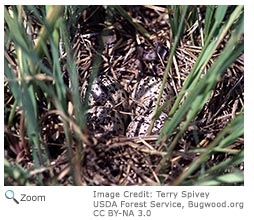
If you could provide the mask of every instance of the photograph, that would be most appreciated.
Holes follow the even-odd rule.
[[[4,5],[4,178],[4,186],[244,186],[244,5]]]

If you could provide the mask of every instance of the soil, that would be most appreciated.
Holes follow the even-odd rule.
[[[83,185],[171,185],[177,176],[178,177],[199,154],[192,151],[198,147],[204,148],[213,141],[219,132],[235,117],[236,113],[243,108],[243,82],[244,62],[243,54],[226,72],[220,80],[208,101],[195,119],[181,137],[168,162],[168,167],[164,170],[156,170],[166,151],[166,145],[156,144],[157,134],[147,136],[142,138],[128,138],[124,136],[114,136],[110,138],[96,139],[85,128],[84,133],[87,141],[81,144],[73,137],[73,154],[68,153],[65,147],[66,139],[62,123],[59,116],[53,114],[41,116],[42,140],[47,148],[50,155],[52,169],[50,174],[44,173],[45,184],[51,185],[54,181],[47,179],[47,175],[53,175],[57,184],[68,185],[76,184]],[[168,11],[166,7],[160,6],[127,6],[123,7],[131,17],[145,28],[150,35],[149,39],[135,29],[131,23],[113,9],[103,6],[88,6],[82,13],[75,27],[75,33],[71,33],[71,43],[73,50],[77,57],[79,79],[80,87],[87,80],[94,68],[94,64],[100,60],[99,71],[115,78],[130,95],[134,86],[143,76],[154,76],[159,77],[163,76],[173,41],[172,33],[168,20]],[[168,82],[172,88],[175,98],[180,91],[198,56],[202,49],[200,34],[198,27],[194,27],[184,32],[173,59],[173,63],[168,75]],[[228,153],[216,153],[209,157],[205,166],[209,168],[215,164],[228,158]],[[31,158],[19,155],[21,166],[28,168],[31,164]],[[232,149],[240,149],[243,144],[243,137],[238,139],[232,145]],[[70,87],[69,73],[65,70],[64,77],[67,87]],[[9,158],[16,157],[11,149],[7,146],[6,151]],[[212,58],[207,66],[212,64],[220,52],[219,48]],[[68,162],[70,154],[73,158],[73,167]],[[6,98],[12,96],[6,90],[5,94]],[[174,138],[174,133],[169,141]],[[130,115],[131,111],[125,113]],[[198,174],[198,171],[192,175]]]

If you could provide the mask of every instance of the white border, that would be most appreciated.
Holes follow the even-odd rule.
[[[254,65],[253,57],[254,51],[254,28],[253,24],[254,18],[254,3],[247,1],[228,0],[220,1],[216,0],[212,1],[178,1],[171,1],[159,2],[166,4],[214,4],[245,4],[245,50],[244,54],[245,64],[245,117],[244,121],[245,161],[245,187],[151,187],[142,187],[142,189],[157,190],[173,190],[177,191],[184,190],[205,190],[211,192],[218,199],[234,199],[239,200],[244,199],[245,203],[244,212],[235,210],[233,211],[212,209],[210,210],[188,210],[183,212],[179,212],[174,210],[165,211],[161,211],[161,216],[158,214],[150,219],[166,218],[169,219],[205,219],[220,219],[226,217],[231,220],[238,219],[251,219],[250,215],[253,202],[251,196],[253,191],[254,181],[254,149],[253,145],[254,125],[254,101],[253,97],[254,93],[253,75]],[[110,190],[114,191],[126,189],[136,190],[140,190],[140,187],[56,187],[4,187],[3,154],[4,156],[4,131],[0,132],[2,142],[0,162],[3,166],[0,170],[0,198],[1,216],[12,216],[8,219],[26,218],[27,220],[32,219],[45,219],[46,217],[52,219],[100,219],[102,218],[93,218],[90,211],[92,209],[91,202],[93,190]],[[45,204],[27,203],[18,206],[5,198],[4,195],[5,189],[14,188],[16,194],[23,193],[29,193],[38,194],[42,193],[46,194],[49,201]],[[121,4],[158,4],[158,1],[121,1]],[[7,1],[3,0],[3,4],[29,4],[32,2],[26,1]],[[119,1],[102,1],[94,0],[92,4],[119,4]],[[81,1],[68,1],[64,0],[60,2],[54,2],[54,4],[81,4]],[[3,82],[4,68],[3,59],[1,59],[2,74],[1,81],[3,87]],[[4,35],[2,26],[1,31],[2,41],[2,48],[4,48]],[[3,130],[4,122],[4,117],[0,117],[1,127]],[[0,94],[1,103],[4,103],[4,93]],[[43,1],[43,4],[52,4],[52,1]],[[91,4],[91,1],[83,1],[82,4]],[[3,6],[0,13],[3,18]],[[2,116],[4,113],[3,108],[1,108]],[[103,219],[113,219],[105,217]],[[3,26],[3,19],[1,25]]]

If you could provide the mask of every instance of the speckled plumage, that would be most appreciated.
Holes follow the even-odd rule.
[[[125,92],[120,84],[112,77],[108,75],[106,76],[99,74],[96,79],[95,79],[91,88],[91,93],[90,91],[88,102],[90,107],[97,106],[103,106],[111,108],[117,106],[120,108],[126,108],[127,98],[126,92]],[[87,91],[88,83],[89,82],[85,81],[82,87],[81,92],[81,98],[83,102],[84,102],[86,91]]]
[[[162,83],[162,79],[157,77],[151,76],[146,76],[146,77],[140,80],[135,86],[133,91],[131,95],[132,102],[131,106],[134,117],[138,115],[146,115],[152,110],[156,105],[158,98],[159,93]],[[164,88],[160,102],[160,105],[164,104],[164,103],[172,97],[172,91],[170,86],[167,82]]]
[[[111,108],[109,108],[102,106],[94,106],[93,108],[89,109],[88,114],[87,120],[88,122],[88,127],[90,131],[98,137],[104,136],[105,137],[110,137],[120,135],[124,135],[125,131],[125,127],[122,115],[116,111]]]
[[[118,82],[112,76],[99,74],[92,84],[91,91],[88,98],[89,111],[88,112],[87,122],[89,130],[97,137],[109,137],[126,134],[127,137],[141,136],[145,136],[150,125],[154,112],[153,112],[157,102],[159,93],[162,83],[162,78],[151,76],[147,76],[138,81],[134,87],[130,100],[131,100],[131,120],[128,126],[127,121],[127,116],[121,112],[129,112],[127,93]],[[163,111],[159,118],[155,122],[152,130],[152,134],[157,134],[162,128],[167,115]],[[161,106],[172,97],[172,91],[169,83],[166,83],[160,102]],[[87,80],[82,84],[81,95],[82,102],[84,102],[88,84]]]
[[[126,135],[127,137],[131,137],[140,136],[138,137],[146,136],[147,134],[148,129],[150,125],[152,117],[153,117],[153,113],[152,112],[149,114],[144,116],[142,115],[136,116],[130,123],[127,128]],[[163,126],[164,122],[167,117],[167,114],[163,113],[162,113],[159,118],[155,121],[151,134],[158,134],[158,133],[161,129]]]
[[[89,95],[88,102],[89,107],[87,121],[88,127],[90,131],[98,137],[110,137],[120,135],[124,135],[125,131],[125,124],[127,119],[125,115],[119,112],[120,111],[126,110],[128,102],[126,93],[119,83],[112,77],[108,75],[106,76],[99,74],[92,84],[91,91]],[[84,103],[88,84],[86,80],[82,86],[81,93],[81,99]]]
[[[128,137],[141,136],[145,136],[150,125],[154,112],[155,107],[158,100],[158,96],[162,85],[162,79],[157,77],[151,76],[147,76],[140,80],[135,86],[131,96],[132,120],[126,130],[126,136]],[[160,106],[167,102],[168,100],[172,99],[173,92],[168,81],[165,85],[160,102]],[[167,117],[166,113],[162,112],[159,118],[155,122],[151,134],[158,134],[164,124],[164,122]],[[164,111],[168,111],[171,104],[170,102]]]

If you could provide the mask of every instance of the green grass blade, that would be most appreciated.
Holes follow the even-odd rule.
[[[129,15],[121,6],[110,6],[116,9],[124,18],[130,22],[130,24],[132,24],[136,30],[140,32],[141,34],[149,39],[150,37],[150,35],[148,31],[141,25],[134,20],[136,19],[134,19],[130,16]]]
[[[239,17],[242,18],[243,16],[243,11],[242,13],[243,7],[238,5],[229,18],[226,24],[222,25],[218,19],[220,19],[224,16],[220,15],[220,16],[216,15],[216,19],[217,19],[213,26],[211,31],[208,36],[204,46],[197,60],[190,73],[185,81],[181,91],[178,95],[176,100],[174,104],[169,113],[169,116],[172,116],[176,111],[179,106],[179,104],[183,97],[186,92],[187,91],[191,89],[190,86],[193,87],[195,86],[202,73],[213,54],[218,46],[224,38],[226,34],[235,21],[237,21]],[[224,12],[225,8],[223,6],[222,9],[216,9],[223,12]],[[211,39],[215,39],[213,40],[211,42]]]
[[[186,170],[174,181],[173,185],[177,185],[181,184],[184,179],[185,179],[200,167],[200,165],[206,161],[211,153],[212,153],[217,146],[220,145],[221,142],[225,137],[226,134],[228,139],[229,137],[232,141],[227,143],[232,143],[237,138],[243,135],[243,114],[240,114],[225,128],[218,134],[214,141],[210,143],[210,145],[206,147],[205,152],[200,155],[198,159],[193,162],[192,163],[187,170]],[[225,147],[227,146],[222,146]]]
[[[168,73],[172,64],[174,54],[179,42],[182,31],[185,18],[188,10],[188,6],[184,6],[183,12],[179,26],[178,32],[176,34],[173,46],[171,50],[167,65],[163,76],[163,79],[158,98],[155,108],[153,115],[154,113],[154,115],[151,121],[151,123],[147,132],[149,134],[150,134],[154,125],[156,119],[155,115],[156,115],[159,108],[159,105],[165,85],[167,81],[168,75]]]

